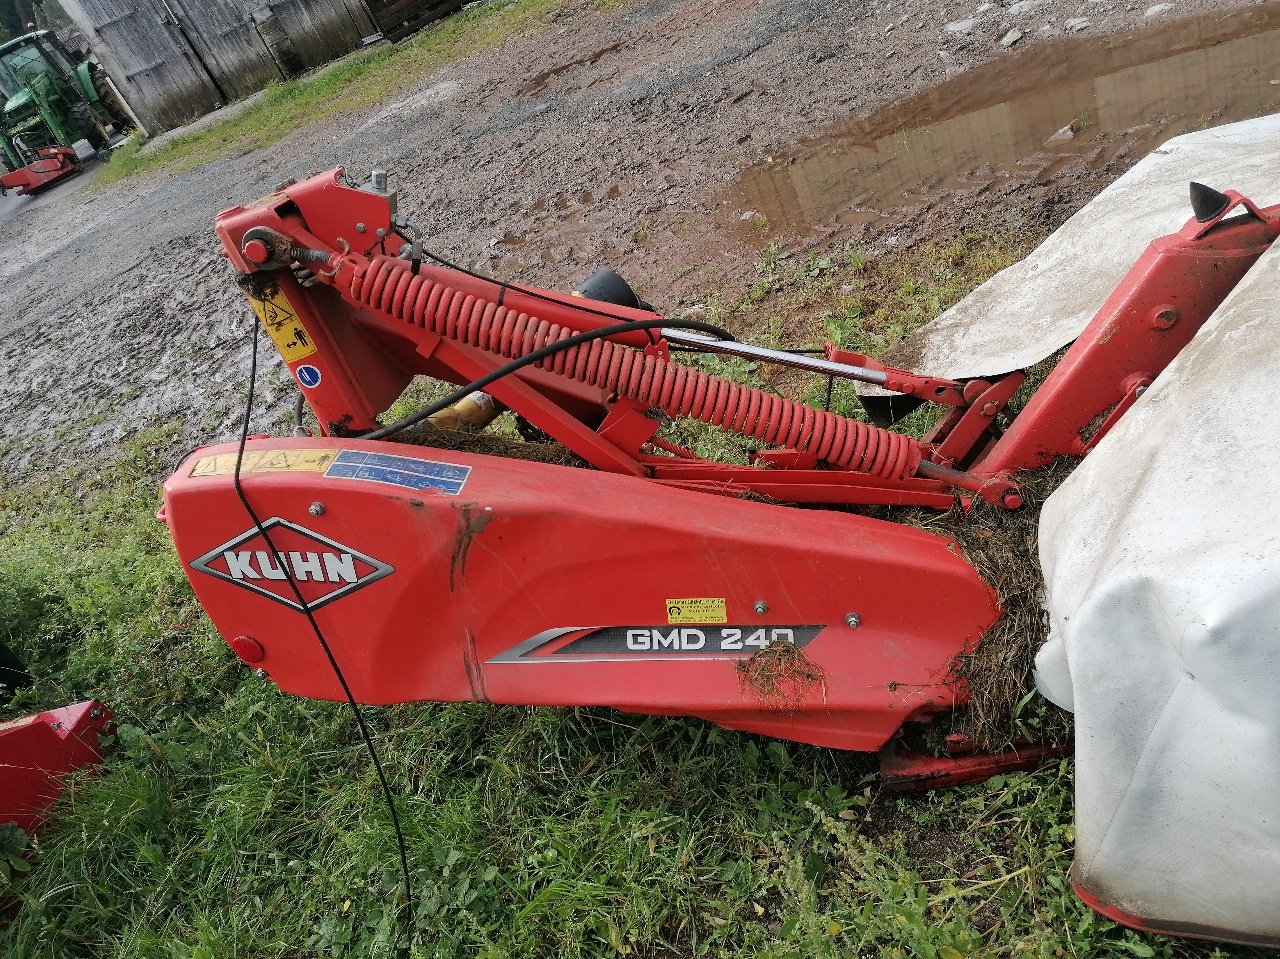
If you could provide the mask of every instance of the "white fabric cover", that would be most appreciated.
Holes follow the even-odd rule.
[[[1007,268],[894,349],[886,359],[892,365],[940,377],[957,378],[992,375],[1029,367],[1077,338],[1152,239],[1177,231],[1190,217],[1188,183],[1194,179],[1218,190],[1236,189],[1263,207],[1280,201],[1280,118],[1280,114],[1180,136],[1164,143],[1077,213],[1024,260]],[[858,386],[861,394],[882,392]]]
[[[1037,659],[1037,684],[1045,696],[1076,713],[1077,830],[1075,876],[1100,900],[1158,925],[1191,926],[1223,938],[1271,937],[1280,943],[1280,403],[1272,394],[1280,380],[1280,247],[1264,256],[1191,344],[1044,506],[1039,550],[1046,578],[1051,637]],[[1187,183],[1195,179],[1217,189],[1235,188],[1264,207],[1280,201],[1280,114],[1172,139],[1114,183],[1023,261],[1002,272],[910,339],[890,359],[895,365],[946,377],[990,375],[1031,365],[1075,339],[1152,239],[1178,230],[1190,216]]]
[[[1274,394],[1280,380],[1280,245],[1265,254],[1192,342],[1046,504],[1041,519],[1040,547],[1052,636],[1037,659],[1037,685],[1076,716],[1076,878],[1103,901],[1146,919],[1223,931],[1223,937],[1280,937],[1280,407]],[[1217,186],[1238,185],[1240,178],[1223,174]],[[1269,172],[1280,183],[1280,163]]]

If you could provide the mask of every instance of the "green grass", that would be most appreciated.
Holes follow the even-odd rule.
[[[135,174],[158,171],[185,172],[219,158],[269,146],[295,131],[341,113],[363,108],[419,82],[423,77],[453,61],[498,44],[521,31],[535,27],[545,15],[563,5],[565,0],[514,0],[504,3],[494,1],[448,16],[397,45],[384,44],[356,53],[297,79],[269,85],[260,99],[240,114],[198,132],[173,139],[149,154],[139,155],[140,144],[130,144],[117,150],[94,184],[99,190]],[[602,0],[600,6],[615,6],[627,0]]]
[[[870,758],[724,731],[698,721],[627,716],[604,709],[536,709],[462,704],[368,709],[404,818],[414,879],[417,957],[768,957],[1030,957],[1227,956],[1226,951],[1137,935],[1098,918],[1073,897],[1064,879],[1071,855],[1071,763],[905,800],[882,793]],[[30,867],[0,891],[22,905],[14,923],[0,933],[0,955],[9,959],[199,959],[392,955],[397,879],[396,849],[370,766],[344,708],[285,696],[238,664],[199,610],[155,512],[173,429],[144,437],[86,489],[70,483],[0,488],[0,636],[28,659],[41,680],[0,718],[95,695],[110,703],[120,721],[116,743],[101,775],[76,779],[47,832],[33,842]],[[715,308],[725,318],[787,339],[834,324],[851,345],[915,321],[1009,256],[1003,244],[972,237],[962,250],[945,246],[871,262],[854,251],[810,259],[772,250],[760,265],[770,290]],[[0,838],[0,876],[15,868],[12,835]],[[812,328],[794,325],[815,312],[833,314]],[[857,318],[839,305],[853,298],[864,304]]]

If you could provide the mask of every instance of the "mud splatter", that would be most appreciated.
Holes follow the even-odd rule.
[[[463,652],[464,666],[473,700],[480,702],[490,702],[475,641],[475,636],[468,627],[466,631],[466,641]]]
[[[450,562],[449,588],[451,592],[456,590],[458,582],[465,573],[466,562],[474,539],[491,521],[492,513],[483,509],[475,502],[465,502],[459,508],[459,523]]]

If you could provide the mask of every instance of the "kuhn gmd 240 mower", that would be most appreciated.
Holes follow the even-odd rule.
[[[1024,372],[960,381],[917,375],[829,345],[822,357],[754,347],[702,323],[670,319],[638,306],[498,282],[429,262],[380,171],[359,187],[335,169],[218,216],[217,232],[257,315],[299,384],[324,436],[255,439],[194,452],[166,484],[165,516],[199,599],[237,655],[289,693],[330,699],[344,696],[316,630],[319,626],[357,701],[371,705],[422,700],[614,707],[631,712],[700,717],[727,727],[843,749],[881,751],[905,724],[929,720],[967,700],[957,663],[1002,616],[997,594],[951,538],[883,518],[892,507],[1019,510],[1021,472],[1090,451],[1183,347],[1280,232],[1280,207],[1260,209],[1236,192],[1192,186],[1194,214],[1181,230],[1154,242],[1030,399],[1020,396]],[[386,427],[377,420],[418,373],[461,387],[414,422],[480,389],[489,412],[507,408],[591,466],[587,469],[396,443],[408,421]],[[907,401],[939,407],[937,423],[922,440],[734,383],[672,359],[673,348],[739,356],[881,387]],[[664,422],[688,416],[760,443],[749,466],[706,461],[658,434]],[[959,755],[893,766],[903,780],[959,781],[1038,756],[1032,751],[993,757]]]

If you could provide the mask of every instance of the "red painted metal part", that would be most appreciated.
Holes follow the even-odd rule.
[[[699,716],[727,726],[846,749],[876,750],[906,721],[949,708],[958,697],[951,664],[998,616],[992,593],[949,540],[909,527],[869,518],[721,499],[614,474],[413,447],[393,446],[397,474],[365,472],[393,480],[438,469],[439,461],[470,472],[457,495],[311,469],[306,465],[386,455],[388,444],[336,439],[251,440],[243,486],[256,512],[271,523],[272,546],[263,543],[235,497],[229,474],[235,446],[214,447],[194,453],[165,484],[165,515],[201,603],[236,651],[262,669],[285,691],[334,700],[341,692],[306,619],[293,608],[273,547],[295,574],[358,700],[368,703],[469,700],[540,705],[607,705],[633,712]],[[779,630],[796,630],[818,676],[784,704],[754,690],[736,667]],[[521,645],[556,630],[616,628],[666,636],[680,626],[702,632],[702,649],[629,649],[635,635],[588,654],[560,653],[554,643],[520,655]],[[672,624],[669,602],[692,597],[712,600],[724,614]],[[724,630],[740,631],[723,649]]]
[[[1206,224],[1192,219],[1177,233],[1154,241],[991,451],[970,468],[981,475],[1008,475],[1048,464],[1062,454],[1083,456],[1116,420],[1113,411],[1128,409],[1142,385],[1150,383],[1177,355],[1280,232],[1280,206],[1261,210],[1232,190],[1227,192],[1231,204]],[[1228,216],[1243,207],[1247,215]],[[1096,430],[1090,428],[1100,418],[1105,418]]]
[[[250,441],[243,488],[270,528],[265,538],[251,526],[232,489],[229,446],[195,453],[167,483],[165,515],[200,601],[238,655],[292,693],[337,699],[339,687],[287,584],[296,579],[362,703],[424,700],[610,706],[633,712],[704,717],[725,726],[846,749],[879,750],[907,720],[923,720],[966,699],[953,664],[999,616],[994,593],[948,539],[879,519],[741,500],[751,494],[786,504],[953,506],[961,490],[1010,509],[1021,504],[1014,474],[1063,454],[1083,455],[1165,367],[1280,230],[1280,206],[1261,211],[1231,193],[1249,215],[1194,224],[1153,244],[1029,404],[1007,422],[1023,373],[959,383],[887,368],[866,357],[828,348],[828,360],[881,372],[890,388],[942,406],[946,413],[923,442],[720,380],[671,361],[659,332],[628,331],[556,354],[485,387],[492,396],[598,468],[591,471],[360,440],[416,374],[464,385],[543,344],[651,313],[527,287],[518,288],[394,256],[412,250],[385,191],[351,187],[333,170],[218,216],[217,230],[252,302],[319,419],[325,439]],[[996,770],[1036,764],[1048,753],[1024,750],[1008,756],[885,757],[889,777],[905,787],[981,779]],[[692,416],[771,445],[746,466],[709,462],[655,435],[661,416]],[[777,639],[791,639],[808,664],[782,702],[764,697],[741,668],[752,652]],[[289,266],[311,271],[304,285]],[[692,602],[700,614],[673,613]]]
[[[49,808],[60,796],[65,778],[77,770],[96,765],[102,758],[100,739],[111,720],[111,713],[98,701],[89,701],[24,717],[0,724],[0,823],[14,823],[27,832],[35,831],[43,822]]]
[[[1078,898],[1096,912],[1117,923],[1144,933],[1198,939],[1274,949],[1280,948],[1280,938],[1272,936],[1249,936],[1233,930],[1176,921],[1139,916],[1109,902],[1104,896],[1093,893],[1082,884],[1076,874],[1077,866],[1073,864],[1070,875],[1072,887]]]
[[[827,358],[884,372],[887,387],[950,409],[924,443],[719,380],[668,360],[664,343],[649,332],[626,333],[566,353],[493,384],[493,396],[598,468],[724,495],[758,494],[794,503],[950,506],[959,490],[1009,509],[1021,505],[1014,475],[1063,454],[1084,455],[1135,400],[1141,388],[1163,369],[1280,230],[1280,207],[1261,210],[1231,192],[1232,205],[1208,223],[1189,222],[1181,232],[1154,242],[1043,387],[1001,436],[999,425],[1022,374],[963,384],[888,368],[868,357],[827,346]],[[516,288],[427,264],[414,273],[406,260],[382,256],[408,248],[385,194],[347,186],[337,169],[220,215],[216,226],[233,266],[260,282],[256,296],[281,295],[319,349],[310,355],[286,358],[295,374],[303,364],[315,371],[306,396],[327,435],[355,435],[378,427],[377,419],[416,373],[462,384],[537,345],[623,319],[652,319],[657,315],[536,288]],[[656,427],[645,414],[648,407],[696,417],[782,447],[794,465],[781,467],[769,450],[752,470],[680,456],[654,457],[643,452]],[[301,287],[282,266],[300,248],[324,263],[315,272],[329,288]],[[582,311],[604,307],[609,318]],[[1227,218],[1241,206],[1249,216]]]
[[[980,782],[998,774],[1016,771],[1029,771],[1070,754],[1071,746],[1019,745],[996,753],[976,752],[959,755],[930,756],[908,750],[895,741],[886,745],[880,752],[880,769],[883,781],[890,792],[907,793]]]
[[[0,194],[12,190],[19,196],[37,193],[61,180],[78,172],[79,166],[74,149],[63,147],[52,147],[39,150],[37,160],[15,171],[0,175]]]

